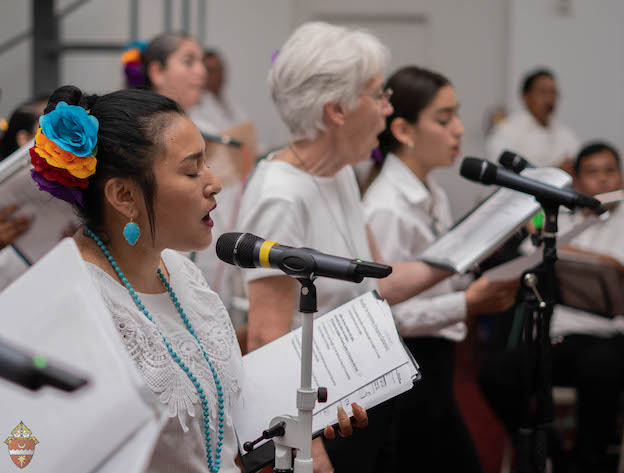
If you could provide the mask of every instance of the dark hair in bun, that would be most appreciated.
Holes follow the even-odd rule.
[[[153,239],[155,224],[153,205],[154,196],[157,190],[153,173],[153,156],[158,154],[162,145],[160,138],[171,119],[171,114],[184,115],[184,111],[175,101],[153,92],[137,89],[125,89],[101,96],[85,94],[79,88],[72,86],[63,86],[56,90],[50,97],[45,113],[52,111],[59,102],[63,101],[70,105],[77,105],[84,108],[99,121],[97,140],[97,162],[96,171],[89,179],[89,186],[84,190],[85,206],[74,206],[82,221],[97,233],[101,229],[104,207],[104,185],[111,177],[125,177],[133,179],[141,188],[144,196]]]

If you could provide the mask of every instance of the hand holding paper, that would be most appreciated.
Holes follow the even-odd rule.
[[[1,209],[0,210],[0,249],[1,249],[10,244],[30,227],[31,221],[30,217],[22,215],[15,215],[19,210],[19,205],[15,204],[10,205]]]

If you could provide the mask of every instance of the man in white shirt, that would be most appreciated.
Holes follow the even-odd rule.
[[[522,97],[525,109],[513,114],[495,127],[486,142],[486,158],[495,163],[503,151],[508,149],[521,155],[536,167],[556,166],[570,172],[574,157],[579,149],[579,141],[570,129],[559,123],[553,117],[557,105],[558,97],[557,84],[553,73],[546,69],[540,69],[530,73],[523,81],[522,92]]]

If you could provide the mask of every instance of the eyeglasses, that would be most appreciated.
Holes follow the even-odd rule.
[[[388,89],[378,91],[373,93],[369,93],[363,94],[370,97],[376,101],[381,102],[385,101],[389,102],[391,97],[394,91],[390,88],[386,88]]]

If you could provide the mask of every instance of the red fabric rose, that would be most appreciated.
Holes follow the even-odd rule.
[[[47,180],[57,182],[67,187],[87,188],[88,184],[88,179],[81,179],[74,176],[68,171],[65,169],[57,168],[51,165],[43,158],[38,154],[36,148],[32,147],[30,150],[31,162],[35,170]]]

